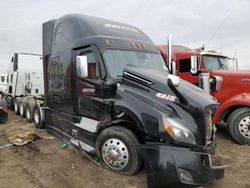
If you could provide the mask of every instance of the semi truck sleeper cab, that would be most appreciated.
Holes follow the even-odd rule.
[[[43,109],[34,113],[38,121],[34,121],[37,127],[44,127],[56,135],[66,139],[96,162],[120,174],[133,175],[139,170],[143,161],[145,167],[149,187],[183,186],[199,186],[223,178],[224,174],[224,168],[213,155],[215,129],[212,123],[212,117],[219,104],[209,95],[199,88],[182,80],[168,73],[163,59],[153,43],[142,31],[133,26],[109,20],[71,13],[58,19],[49,21],[43,24],[43,60],[45,93]]]

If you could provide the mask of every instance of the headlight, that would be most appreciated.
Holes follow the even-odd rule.
[[[162,117],[164,126],[166,131],[169,135],[172,138],[177,141],[178,141],[191,144],[196,145],[196,141],[194,136],[192,132],[189,130],[182,124],[178,122],[173,119],[165,117]]]

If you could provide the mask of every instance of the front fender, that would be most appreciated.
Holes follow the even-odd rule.
[[[213,123],[216,124],[218,123],[222,116],[224,111],[234,106],[249,106],[250,108],[250,95],[249,93],[247,94],[239,94],[229,99],[219,107],[219,109],[217,110],[213,119]]]
[[[122,90],[118,90],[117,93],[117,98],[116,96],[114,107],[115,105],[115,110],[119,109],[117,110],[123,111],[129,115],[135,120],[138,125],[138,121],[140,125],[140,130],[149,135],[160,138],[164,138],[165,139],[167,135],[166,134],[163,124],[162,119],[162,112],[156,107],[160,105],[154,104],[153,100],[148,100],[145,96],[139,95],[137,93],[130,91],[126,90],[120,91]]]

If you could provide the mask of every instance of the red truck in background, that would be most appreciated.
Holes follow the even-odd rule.
[[[214,51],[204,51],[204,48],[193,50],[184,46],[176,45],[171,46],[171,42],[169,45],[158,45],[157,47],[164,59],[172,74],[178,75],[180,78],[203,88],[219,101],[221,105],[219,109],[215,113],[213,121],[214,124],[226,123],[229,133],[236,142],[240,144],[246,144],[250,143],[250,71],[245,71],[233,70],[228,61],[228,57]],[[234,67],[238,68],[237,61]],[[171,53],[171,57],[167,55]]]

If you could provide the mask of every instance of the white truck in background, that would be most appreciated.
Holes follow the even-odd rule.
[[[7,74],[0,74],[0,94],[5,93],[6,93],[7,89]]]
[[[16,114],[26,118],[28,122],[33,122],[33,116],[34,110],[39,110],[41,113],[40,108],[43,103],[44,92],[43,71],[42,63],[42,59],[41,55],[28,53],[15,53],[11,61],[12,65],[8,71],[7,78],[7,90],[4,94],[9,109],[14,110]]]

